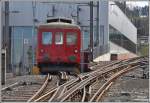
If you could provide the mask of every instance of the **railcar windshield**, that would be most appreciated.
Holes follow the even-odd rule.
[[[55,44],[59,44],[57,45],[63,44],[63,33],[61,32],[56,32],[55,35]]]
[[[77,34],[74,32],[68,32],[67,35],[67,45],[75,45],[77,42]]]
[[[42,44],[48,45],[46,44],[52,44],[52,32],[43,32],[42,35]]]

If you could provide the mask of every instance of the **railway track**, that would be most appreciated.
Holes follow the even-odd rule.
[[[47,76],[44,77],[43,75],[41,79],[39,78],[30,78],[34,80],[34,79],[37,80],[33,82],[29,81],[23,82],[25,81],[17,82],[9,86],[2,89],[2,101],[11,101],[18,102],[16,101],[26,102],[26,101],[34,99],[35,97],[33,99],[33,95],[37,93],[40,89],[41,91],[41,87],[43,87],[43,82],[44,84],[47,79],[48,83],[47,85],[48,85],[40,95],[38,96],[42,95],[42,93],[46,93],[49,90],[54,88],[55,87],[56,87],[58,81],[58,77],[56,76],[51,75]],[[53,81],[52,79],[53,77]]]
[[[105,66],[101,69],[98,70],[98,69],[81,77],[78,82],[75,82],[75,80],[71,80],[74,81],[72,82],[70,88],[67,88],[66,84],[68,84],[70,81],[69,82],[61,86],[57,87],[53,93],[52,95],[51,93],[51,98],[49,98],[49,102],[60,102],[73,101],[78,102],[83,101],[81,102],[90,101],[100,101],[100,100],[103,95],[109,88],[114,82],[118,77],[129,71],[137,68],[140,67],[140,63],[145,59],[143,58],[133,58],[135,59],[130,59],[123,61],[119,61]],[[100,80],[104,81],[97,89],[98,91],[93,94],[95,95],[90,94],[91,89],[93,84],[95,84],[99,81],[102,81]],[[42,101],[42,98],[41,99]]]
[[[139,66],[132,67],[128,67],[114,74],[109,78],[108,77],[108,81],[107,79],[106,81],[97,91],[92,97],[89,101],[92,102],[99,102],[103,95],[110,87],[114,82],[114,80],[123,74],[129,71],[138,67],[140,66],[138,65]]]
[[[49,74],[46,76],[45,80],[42,86],[41,87],[34,95],[27,101],[30,102],[34,100],[37,98],[41,95],[42,95],[44,91],[49,90],[46,87],[48,87],[48,84],[50,81],[52,77]],[[45,88],[46,88],[46,89]],[[44,89],[45,89],[45,90]]]
[[[58,75],[59,81],[57,82],[57,86],[53,87],[49,89],[48,87],[51,86],[52,83],[49,83],[50,79],[51,81],[50,77],[51,78],[49,74],[48,74],[46,79],[45,80],[45,81],[41,87],[28,101],[29,102],[35,101],[33,102],[41,101],[45,101],[49,99],[50,98],[52,99],[56,97],[55,95],[57,95],[61,94],[62,90],[63,92],[65,88],[66,90],[66,86],[69,86],[74,83],[71,81],[64,85],[65,82],[68,81],[69,78],[66,72],[59,72]],[[62,86],[59,86],[60,85]],[[60,88],[57,88],[58,87]]]
[[[59,96],[63,95],[64,92],[69,89],[77,83],[81,81],[81,77],[79,77],[74,79],[73,79],[55,88],[54,88],[46,93],[35,100],[33,101],[36,102],[40,102],[38,101],[42,102],[45,101],[43,102],[48,101],[50,101],[48,102],[57,100],[57,97],[61,97]]]
[[[40,97],[33,102],[42,101],[56,102],[71,101],[80,101],[84,102],[85,101],[89,101],[88,97],[89,98],[90,98],[88,94],[89,90],[90,92],[91,85],[98,81],[97,80],[101,78],[101,79],[105,79],[109,77],[115,73],[119,73],[118,71],[124,71],[123,74],[126,70],[127,67],[129,71],[133,65],[133,67],[136,66],[138,63],[138,61],[134,61],[137,59],[128,59],[130,60],[120,61],[114,62],[108,65],[103,66],[103,68],[92,72],[87,74],[83,76],[81,75],[80,77],[67,82],[62,85],[58,86],[58,87],[53,89]],[[102,92],[103,94],[112,84],[114,82],[110,82],[110,84],[106,82],[107,84],[107,86],[104,82],[105,85],[102,85],[103,88],[99,90],[105,89],[107,89]],[[76,95],[80,97],[80,99],[76,100],[72,100]],[[94,96],[95,97],[91,97],[90,101],[94,101],[94,99],[91,99],[96,97],[95,95],[98,94],[99,94],[99,92],[92,96]],[[98,67],[98,65],[94,65],[93,68],[96,67],[94,68]],[[76,94],[80,94],[80,96],[78,95]],[[121,72],[121,74],[119,74],[120,75],[123,73]],[[101,94],[100,94],[101,96],[103,95]],[[123,70],[121,69],[124,68]],[[117,76],[115,77],[118,77],[118,75]],[[129,68],[128,66],[129,64]],[[112,80],[114,80],[113,78]],[[133,61],[135,62],[132,62]],[[105,87],[107,88],[104,88]]]
[[[52,80],[52,76],[48,74],[40,85],[37,86],[39,87],[34,86],[27,90],[18,89],[18,96],[20,91],[20,93],[27,91],[26,94],[21,97],[16,97],[15,100],[11,98],[7,99],[3,98],[4,101],[18,101],[39,102],[71,102],[88,102],[86,101],[95,102],[99,102],[104,95],[115,82],[119,77],[130,71],[140,67],[140,66],[147,65],[148,65],[148,58],[146,57],[136,57],[138,58],[128,59],[129,60],[115,61],[110,63],[106,65],[105,64],[101,66],[98,64],[91,66],[92,69],[94,69],[94,71],[83,74],[77,75],[78,77],[71,79],[69,79],[69,78],[65,72],[60,72],[58,78],[57,78],[59,82],[58,81],[56,86],[56,80],[53,80],[53,83]],[[17,83],[15,83],[12,87],[17,87],[15,86],[19,84]],[[8,90],[11,86],[9,87],[4,89],[3,91]],[[100,69],[95,69],[98,68]]]
[[[3,102],[14,102],[21,101],[25,102],[26,101],[35,93],[36,93],[39,88],[40,88],[43,81],[43,78],[39,79],[38,81],[34,82],[23,81],[19,81],[15,83],[9,85],[9,86],[2,88],[1,93],[2,93],[1,98]]]

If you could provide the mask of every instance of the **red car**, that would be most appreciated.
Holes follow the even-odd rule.
[[[81,40],[81,34],[80,27],[77,25],[71,23],[57,22],[50,22],[52,23],[48,23],[40,25],[39,24],[38,31],[38,37],[37,49],[36,58],[37,64],[40,69],[41,72],[66,71],[73,71],[74,69],[69,66],[72,66],[79,67],[80,62],[80,58]],[[62,65],[67,65],[68,67],[61,68]]]

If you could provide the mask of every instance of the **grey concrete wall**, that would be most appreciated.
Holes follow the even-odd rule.
[[[0,49],[2,47],[2,1],[0,1]],[[1,55],[0,55],[0,58],[1,58]],[[1,64],[0,65],[1,66]],[[1,62],[0,63],[1,63]]]
[[[73,18],[77,24],[77,20],[78,21],[81,23],[80,26],[89,26],[89,6],[86,4],[77,4],[69,3],[71,4],[57,3],[47,3],[37,2],[33,4],[34,6],[35,4],[35,17],[39,22],[37,23],[40,23],[45,22],[47,15],[52,16],[60,16],[64,17]],[[102,1],[100,0],[100,9],[99,7],[100,15],[99,17],[100,25],[104,25],[104,40],[105,38],[104,43],[107,44],[108,42],[109,37],[108,36],[109,31],[108,20],[110,25],[111,25],[121,32],[132,41],[135,43],[137,42],[136,38],[137,34],[137,31],[135,27],[129,20],[116,5],[109,5],[112,4],[114,3],[110,1],[108,6],[108,1],[104,0]],[[32,26],[33,24],[33,16],[32,7],[32,2],[28,1],[13,1],[15,2],[10,2],[10,25],[13,26]],[[94,8],[94,20],[96,19],[96,11]],[[80,9],[80,11],[77,10],[78,6]],[[100,38],[100,41],[102,41],[102,38]],[[97,21],[94,21],[94,25],[95,23]],[[109,9],[109,13],[108,10],[108,8]],[[54,8],[54,13],[53,11]],[[16,11],[18,12],[13,12]],[[22,4],[23,2],[23,6]],[[109,20],[108,18],[109,16]]]
[[[32,2],[26,1],[13,1],[15,2],[11,1],[9,4],[10,10],[10,19],[9,17],[10,21],[9,19],[10,23],[10,26],[31,26],[33,25],[33,21],[32,8]]]
[[[2,16],[0,16],[0,48],[1,50],[2,46]],[[2,1],[0,1],[0,15],[2,15]],[[1,68],[2,68],[1,65],[2,67],[1,63],[2,59],[1,58],[1,54],[2,51],[0,50],[1,52],[0,52],[0,67]],[[2,74],[1,69],[0,70],[0,74],[2,79]],[[0,81],[2,82],[1,78]],[[1,95],[1,91],[0,93]],[[0,98],[1,100],[1,96]]]
[[[127,50],[116,44],[112,42],[110,42],[110,53],[113,54],[120,54],[129,53],[131,52]]]
[[[33,8],[35,8],[35,19],[39,22],[36,22],[36,26],[37,25],[46,21],[47,16],[54,17],[65,17],[74,19],[75,23],[81,27],[82,33],[86,39],[82,40],[85,41],[87,40],[88,41],[83,44],[86,44],[88,46],[89,41],[88,40],[90,36],[90,8],[89,1],[85,2],[80,2],[80,1],[75,3],[73,2],[66,3],[62,2],[53,3],[51,2],[40,2],[22,1],[10,1],[9,5],[10,7],[10,26],[16,27],[16,26],[20,27],[21,26],[33,26],[33,18],[34,20],[33,13]],[[108,21],[108,2],[99,0],[100,1],[99,3],[100,7],[99,9],[100,13],[99,18],[99,28],[102,24],[104,27],[104,37],[100,36],[99,37],[99,41],[103,40],[105,42],[100,44],[101,46],[101,50],[97,49],[98,52],[104,50],[103,47],[104,45],[108,44],[109,35],[108,26],[109,28]],[[96,26],[97,12],[97,6],[96,8],[97,1],[94,2],[93,13],[93,22],[94,26]],[[22,50],[18,50],[18,51],[20,55],[17,55],[18,61],[19,61],[20,56],[22,53],[23,55]],[[94,34],[97,33],[94,27]],[[101,33],[100,28],[99,30],[99,36]],[[20,35],[22,35],[21,31],[20,33],[19,31]],[[87,31],[87,33],[84,32]],[[26,34],[25,34],[23,35],[28,35]],[[23,29],[22,31],[24,31]]]
[[[80,25],[82,29],[82,31],[87,30],[88,34],[89,33],[90,15],[90,8],[88,4],[87,3],[89,2],[80,3],[82,4],[68,3],[53,3],[33,2],[33,5],[31,1],[11,1],[10,4],[10,26],[33,26],[33,7],[35,7],[35,17],[38,22],[37,21],[36,25],[40,23],[44,23],[47,17],[47,15],[53,17],[60,17],[58,16],[70,18],[74,19],[76,24]],[[116,5],[111,5],[109,4],[113,2],[109,2],[106,0],[99,0],[99,31],[100,35],[99,38],[100,44],[98,45],[105,45],[109,44],[109,24],[111,25],[119,31],[121,32],[132,41],[135,43],[136,43],[137,30],[136,29],[134,26],[122,12]],[[96,7],[94,7],[94,12],[93,10],[94,16],[94,25],[96,25]],[[102,31],[101,26],[105,27],[104,28],[104,32]],[[80,10],[78,9],[79,7],[80,9]]]
[[[72,2],[72,3],[50,3],[37,2],[23,1],[13,1],[15,2],[10,2],[10,12],[11,10],[10,17],[10,26],[33,26],[33,7],[35,7],[35,18],[38,22],[36,24],[44,23],[47,17],[47,15],[53,17],[65,17],[74,19],[75,23],[81,26],[82,32],[83,32],[86,30],[89,34],[90,30],[90,9],[89,2],[86,2],[78,4]],[[99,28],[102,24],[104,27],[104,37],[101,36],[101,29],[99,29],[99,36],[100,45],[104,45],[108,44],[109,37],[109,33],[108,16],[108,1],[102,1],[100,0],[99,3],[99,13],[100,11],[99,20]],[[96,6],[93,7],[93,22],[94,26],[96,26],[96,22],[97,10]],[[97,2],[95,0],[94,5],[96,5]],[[97,32],[95,31],[94,31],[95,33]],[[102,42],[103,40],[104,42],[104,43]],[[87,35],[86,33],[85,35]]]
[[[137,30],[136,28],[127,17],[120,9],[116,4],[115,6],[115,3],[110,1],[109,4],[109,24],[115,28],[123,34],[130,40],[136,44],[137,44]]]
[[[108,44],[109,40],[109,14],[108,16],[109,12],[109,7],[108,9],[109,5],[108,1],[104,0],[100,2],[100,9],[99,7],[100,15],[100,22],[99,20],[100,24],[99,26],[104,25],[104,44],[102,43],[103,39],[102,37],[101,30],[100,31],[100,43],[101,45],[105,45]]]
[[[11,13],[10,16],[10,25],[21,26],[32,26],[33,24],[33,15],[32,4],[35,7],[35,18],[41,23],[45,22],[47,15],[53,17],[62,17],[73,18],[77,23],[77,18],[78,18],[82,25],[86,25],[87,27],[87,23],[89,26],[89,6],[87,5],[82,8],[84,6],[81,6],[86,4],[80,4],[81,10],[82,11],[79,11],[80,18],[77,17],[77,8],[79,5],[71,3],[66,4],[64,3],[47,3],[39,2],[33,3],[29,1],[23,1],[25,2],[19,1],[13,1],[15,2],[10,2],[10,11],[19,11],[19,13]],[[23,6],[22,4],[23,2]],[[84,15],[84,19],[83,17]],[[73,16],[75,17],[72,17]]]

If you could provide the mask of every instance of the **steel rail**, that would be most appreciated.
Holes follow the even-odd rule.
[[[51,90],[45,94],[41,96],[35,100],[34,101],[34,102],[45,101],[48,99],[49,99],[50,95],[51,96],[56,92],[57,88],[55,88]]]
[[[95,72],[93,73],[87,74],[90,76],[88,78],[75,85],[75,86],[70,89],[65,93],[64,94],[63,96],[58,99],[59,100],[62,102],[66,100],[67,98],[71,96],[71,94],[72,94],[78,90],[82,88],[88,84],[91,83],[89,82],[93,80],[93,82],[95,78],[99,78],[97,77],[103,74],[108,73],[108,72],[116,70],[121,69],[121,67],[125,67],[124,68],[128,66],[127,64],[123,65],[122,63],[122,66],[117,66],[119,67],[108,69],[110,70],[105,69],[104,71],[100,70],[102,71],[96,71],[96,74]],[[133,63],[132,66],[136,65],[139,63],[137,62],[135,63]]]
[[[116,61],[111,63],[108,65],[103,65],[102,68],[108,67],[119,63],[123,61],[121,59],[120,61]],[[92,66],[91,65],[90,69],[95,68],[101,65],[99,64],[96,65]]]
[[[100,94],[96,100],[97,103],[102,97],[105,92],[109,89],[112,84],[114,80],[115,79],[116,79],[120,76],[130,71],[131,70],[135,69],[139,67],[139,65],[131,68],[130,68],[120,71],[117,73],[115,73],[117,74],[111,77],[113,78],[109,78],[111,79],[107,82],[105,83],[109,83],[108,84]]]
[[[79,93],[76,91],[84,90],[83,93],[84,91],[82,98],[81,102],[82,101],[85,101],[86,95],[86,88],[84,88],[85,86],[95,82],[96,79],[100,77],[102,76],[100,75],[105,75],[106,73],[106,76],[108,72],[113,72],[114,74],[114,70],[116,72],[120,71],[124,68],[128,67],[128,65],[134,66],[138,65],[140,61],[138,60],[143,60],[139,57],[135,58],[132,58],[127,60],[123,60],[111,63],[112,64],[106,65],[101,67],[101,69],[93,71],[83,76],[78,76],[79,78],[74,79],[67,82],[62,85],[55,88],[51,90],[45,94],[41,96],[35,100],[34,101],[34,102],[41,101],[47,101],[49,98],[49,102],[53,101],[57,102],[59,101],[63,102],[64,101],[74,93],[75,96],[75,93]],[[105,89],[107,90],[112,85],[107,85]],[[104,91],[103,91],[104,93],[106,92]]]
[[[31,102],[35,100],[37,97],[38,99],[38,97],[43,91],[46,87],[48,83],[50,76],[50,75],[49,73],[46,77],[46,78],[43,84],[39,90],[26,102]]]
[[[86,94],[86,88],[84,86],[84,90],[81,102],[85,102]]]
[[[77,84],[67,91],[65,92],[67,93],[63,93],[65,94],[58,99],[58,101],[59,99],[61,103],[62,102],[66,100],[67,98],[71,96],[71,94],[75,93],[78,89],[79,90],[85,86],[90,83],[90,81],[94,80],[97,76],[97,75],[93,76],[89,76],[91,77],[84,79],[86,80],[83,80],[79,83]]]
[[[106,80],[106,84],[105,82],[102,86],[94,95],[90,100],[90,102],[93,102],[95,99],[97,103],[101,98],[104,93],[112,84],[112,82],[120,76],[129,71],[139,67],[139,65],[136,66],[132,66],[134,67],[129,66],[126,68],[116,73],[109,78],[107,82]],[[98,97],[98,98],[95,97],[99,96]],[[99,94],[99,95],[98,96],[98,94]]]
[[[88,84],[90,81],[97,77],[96,75],[94,76],[89,76],[91,77],[84,79],[86,80],[83,80],[79,83],[74,86],[65,93],[64,94],[64,95],[58,98],[61,99],[61,102],[65,101],[68,97],[76,91]]]
[[[70,86],[70,88],[72,84],[73,86],[75,83],[80,81],[80,79],[78,78],[74,79],[73,79],[63,84],[62,85],[55,88],[51,90],[37,99],[33,102],[44,101],[45,101],[49,99],[49,101],[52,101],[58,96],[64,95],[63,94],[66,88]]]
[[[130,62],[131,62],[135,60],[137,60],[142,58],[144,57],[138,57],[134,58],[130,58],[125,60],[121,60],[113,62],[107,65],[102,66],[100,70],[96,70],[84,76],[88,76],[96,72],[101,71],[101,69],[104,69],[118,64],[119,65],[123,65],[121,64],[126,65],[124,64],[128,65],[129,63]],[[90,68],[93,68],[98,66],[100,65],[95,65]]]
[[[117,71],[120,67],[120,69],[123,68],[127,67],[129,64],[129,63],[127,64],[123,64],[119,65],[121,64],[117,65],[119,64],[115,65],[111,65],[110,63],[111,67],[110,66],[106,66],[104,69],[104,66],[101,70],[97,70],[86,75],[84,76],[88,76],[98,74],[104,72],[110,72],[116,69]],[[132,63],[134,62],[130,63],[130,64],[131,65],[135,65],[139,63],[137,62]]]
[[[136,58],[131,58],[123,60],[115,61],[111,63],[108,65],[104,65],[104,67],[107,67],[117,64],[121,63],[130,62],[141,58],[145,58],[143,57],[134,57]],[[90,67],[93,68],[99,66],[99,64],[92,66]],[[103,66],[102,65],[102,67],[103,67]]]
[[[96,100],[97,101],[99,101],[102,97],[105,92],[111,87],[114,82],[110,82],[102,92],[101,92]]]
[[[56,101],[56,98],[60,95],[61,95],[65,92],[66,86],[61,86],[59,87],[58,87],[56,91],[52,97],[50,98],[49,102],[54,101]]]
[[[11,88],[15,86],[19,85],[20,82],[15,82],[17,83],[14,83],[6,87],[2,88],[2,90],[0,91],[8,90],[6,89]]]
[[[56,99],[60,97],[66,92],[64,91],[70,88],[76,84],[81,81],[81,78],[83,81],[84,77],[78,77],[77,79],[69,81],[70,82],[67,82],[64,84],[58,87],[57,90],[54,95],[50,98],[49,102],[53,102],[51,101],[55,102],[58,100]]]

